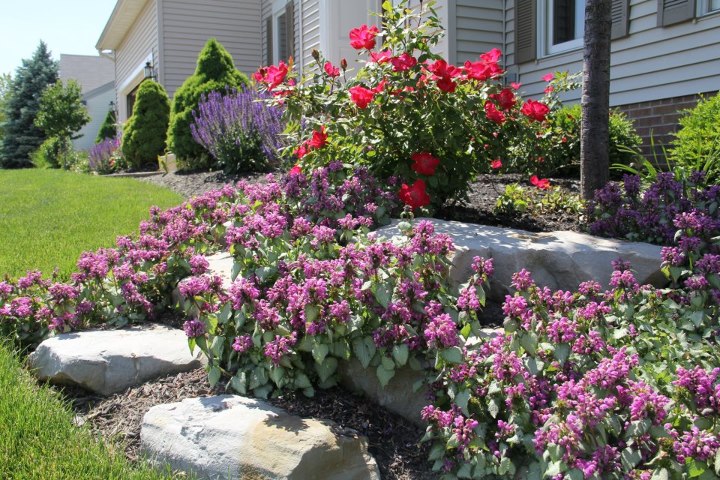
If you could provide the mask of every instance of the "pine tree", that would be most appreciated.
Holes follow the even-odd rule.
[[[117,135],[117,121],[115,109],[111,108],[108,112],[96,138],[95,143],[100,143],[106,139],[114,139]]]
[[[235,68],[231,54],[214,38],[208,41],[199,55],[196,69],[194,75],[188,77],[180,88],[175,93],[172,105],[168,135],[168,149],[172,151],[191,168],[201,168],[200,159],[209,157],[205,149],[195,142],[192,136],[190,126],[193,120],[193,111],[197,109],[202,96],[214,91],[224,91],[228,89],[236,89],[248,84],[248,80],[246,76]]]
[[[39,109],[41,95],[47,86],[54,83],[58,80],[58,63],[52,59],[46,44],[42,40],[30,60],[24,59],[21,66],[17,69],[11,85],[10,99],[7,104],[5,112],[6,118],[2,148],[0,152],[0,168],[19,168],[32,166],[30,158],[30,154],[45,140],[46,136],[42,130],[35,125],[34,121]]]
[[[169,120],[170,104],[166,91],[159,83],[149,80],[145,80],[138,90],[132,116],[126,123],[123,131],[122,146],[122,153],[132,169],[139,169],[147,167],[158,168],[157,156],[164,153]]]

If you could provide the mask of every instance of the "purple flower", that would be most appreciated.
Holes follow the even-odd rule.
[[[192,319],[184,322],[183,329],[187,337],[191,338],[195,338],[203,336],[206,332],[206,327],[205,323],[197,319]]]
[[[248,335],[245,335],[236,337],[232,345],[233,350],[241,354],[249,350],[252,346],[252,338]]]

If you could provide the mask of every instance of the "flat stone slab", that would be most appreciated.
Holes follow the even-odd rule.
[[[169,464],[172,468],[191,472],[203,479],[227,479],[232,478],[294,480],[380,480],[377,462],[367,453],[367,440],[352,431],[341,431],[333,422],[299,418],[260,400],[231,395],[213,397],[185,399],[181,402],[156,406],[150,409],[144,416],[141,432],[141,450],[154,461]]]
[[[29,357],[29,363],[38,379],[60,384],[77,385],[102,395],[110,395],[161,376],[188,371],[203,366],[204,358],[198,348],[195,356],[191,355],[185,334],[182,330],[159,325],[145,325],[119,330],[87,331],[62,334],[44,340]]]
[[[544,233],[536,233],[520,230],[433,219],[417,219],[430,221],[435,227],[435,232],[450,235],[456,247],[450,277],[454,282],[463,283],[470,277],[472,260],[476,256],[494,259],[495,273],[490,279],[490,297],[499,301],[503,300],[505,295],[512,293],[511,278],[514,273],[524,268],[530,271],[537,284],[554,289],[575,290],[582,281],[595,280],[607,287],[612,273],[611,262],[619,258],[629,261],[641,285],[648,283],[658,287],[664,286],[667,281],[661,270],[661,247],[645,243],[602,238],[571,231],[560,231]],[[394,220],[392,224],[378,230],[378,235],[385,238],[402,237],[397,227],[399,220]]]

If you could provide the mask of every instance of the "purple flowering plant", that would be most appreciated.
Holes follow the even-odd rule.
[[[216,167],[222,169],[227,173],[252,172],[264,171],[279,165],[279,151],[285,146],[282,135],[284,128],[282,117],[283,107],[278,105],[270,105],[266,100],[271,96],[251,88],[240,90],[221,92],[215,91],[203,97],[193,114],[194,120],[190,126],[193,139],[207,150],[215,161]]]
[[[125,167],[125,164],[121,149],[121,137],[107,138],[96,144],[90,149],[88,157],[88,164],[90,171],[100,174],[107,174],[112,173]]]

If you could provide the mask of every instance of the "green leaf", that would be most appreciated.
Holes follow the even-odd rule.
[[[211,350],[216,358],[222,358],[225,342],[225,337],[221,336],[218,336],[213,339],[211,346]]]
[[[337,369],[338,365],[338,360],[332,357],[328,357],[321,363],[315,364],[315,368],[321,381],[321,382],[325,382],[334,374]]]
[[[237,392],[242,395],[247,395],[247,383],[246,376],[245,372],[239,372],[231,378],[231,387]]]
[[[529,355],[534,356],[536,352],[538,340],[537,336],[534,332],[530,332],[521,336],[520,341],[521,345]]]
[[[327,344],[321,343],[320,344],[317,340],[312,349],[312,355],[316,362],[319,364],[322,364],[329,352],[329,348]]]
[[[440,350],[440,354],[445,361],[452,364],[458,364],[462,363],[462,350],[458,347],[453,347]]]
[[[567,343],[557,344],[554,351],[554,355],[557,360],[563,363],[568,359],[570,352],[570,347]]]
[[[624,449],[621,455],[621,459],[623,464],[627,470],[630,470],[636,466],[642,459],[641,454],[637,451],[629,447]]]
[[[229,319],[232,313],[232,307],[231,303],[226,303],[221,310],[217,317],[220,324],[225,324]]]
[[[387,308],[390,304],[392,293],[390,289],[384,284],[380,284],[377,288],[375,292],[375,297],[380,304],[383,308]]]
[[[409,348],[407,344],[402,344],[398,345],[394,345],[392,353],[393,357],[397,366],[403,366],[407,363],[409,354]]]
[[[240,262],[236,261],[233,263],[233,267],[231,275],[231,280],[234,281],[238,276],[242,270],[242,265]]]
[[[374,341],[369,337],[365,337],[361,338],[357,338],[353,340],[353,350],[356,356],[364,368],[368,368],[369,365],[376,352],[376,347]]]
[[[686,467],[688,468],[688,472],[689,478],[695,478],[699,477],[705,473],[707,469],[706,465],[702,462],[697,461],[693,459],[686,459]]]
[[[434,444],[430,451],[428,458],[431,461],[439,459],[443,457],[445,452],[445,447],[444,445],[440,443],[435,443],[437,444]]]
[[[310,304],[306,305],[304,310],[306,323],[313,323],[318,318],[320,310],[318,306]]]
[[[468,408],[468,404],[470,397],[470,392],[467,390],[463,390],[455,395],[454,402],[461,410],[466,417],[469,417],[470,415]]]
[[[310,388],[312,385],[308,377],[308,376],[303,373],[298,373],[295,375],[294,384],[295,388],[300,389]]]
[[[471,465],[468,463],[464,463],[461,467],[457,472],[456,474],[457,478],[462,479],[468,479],[472,478],[471,471]]]
[[[488,406],[488,410],[492,418],[497,418],[498,415],[500,410],[500,406],[498,401],[497,398],[492,398],[489,403]]]
[[[668,470],[664,468],[660,468],[660,469],[655,470],[652,475],[651,480],[669,480],[669,474]]]
[[[214,387],[220,379],[222,374],[222,373],[219,367],[215,366],[213,366],[210,370],[208,376],[208,381],[211,387]]]
[[[281,383],[285,376],[285,370],[282,366],[272,367],[270,374],[270,376],[274,383],[275,383],[279,388]]]
[[[378,378],[382,386],[383,387],[387,386],[388,382],[394,377],[395,373],[395,369],[387,369],[382,364],[378,366],[376,372]]]

